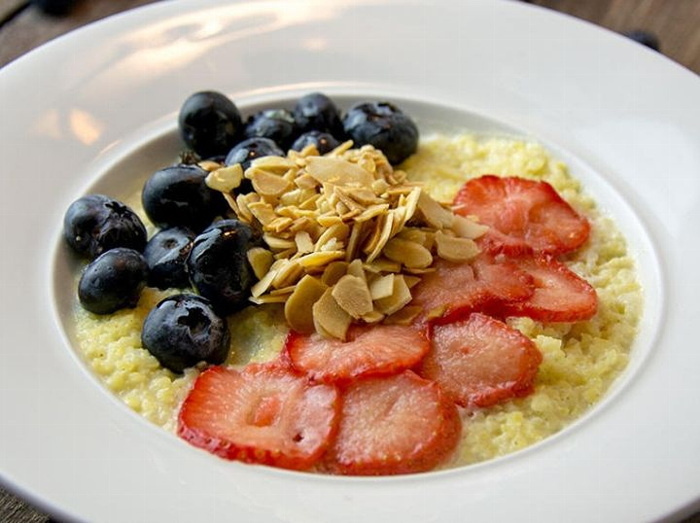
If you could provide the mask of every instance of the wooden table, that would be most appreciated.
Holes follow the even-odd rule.
[[[659,39],[662,53],[700,75],[700,0],[532,0],[531,3],[550,8],[584,19],[612,30],[622,32],[641,30],[653,32]],[[82,0],[67,17],[53,17],[44,14],[26,0],[0,0],[0,68],[34,48],[60,35],[91,22],[122,11],[153,2],[158,0]],[[0,521],[11,523],[45,523],[54,520],[12,495],[0,489]],[[684,523],[700,523],[700,514],[687,519]]]

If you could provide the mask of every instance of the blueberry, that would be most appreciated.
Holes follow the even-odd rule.
[[[214,364],[223,363],[228,354],[230,337],[226,321],[215,313],[209,301],[202,297],[190,294],[179,294],[164,299],[151,310],[144,323],[141,336],[142,344],[163,366],[177,373],[202,361]]]
[[[291,148],[296,151],[300,151],[309,145],[315,145],[321,155],[325,154],[338,147],[339,143],[331,134],[319,131],[310,131],[301,135],[294,143]]]
[[[149,266],[148,285],[162,289],[173,288],[171,287],[181,288],[189,286],[189,281],[185,266],[186,259],[192,247],[196,234],[189,229],[177,227],[160,231],[151,238],[145,247],[144,256]]]
[[[652,33],[646,31],[638,30],[626,32],[623,35],[647,47],[656,51],[659,51],[660,47],[658,38]]]
[[[91,312],[98,314],[108,314],[123,308],[134,308],[138,302],[141,291],[145,285],[148,271],[148,266],[143,256],[138,252],[132,249],[122,248],[116,248],[103,253],[86,267],[79,281],[78,292],[79,299],[84,308]]]
[[[344,117],[343,122],[345,132],[358,148],[369,143],[384,153],[391,164],[397,165],[414,153],[417,149],[419,133],[417,127],[410,117],[403,113],[399,108],[388,102],[373,102],[358,104],[352,107]]]
[[[245,223],[232,219],[217,222],[195,238],[193,247],[187,259],[187,269],[191,282],[199,294],[209,299],[219,313],[226,315],[241,309],[248,303],[249,291],[255,280],[254,274],[247,258],[247,253],[250,248],[260,245],[260,234]]]
[[[142,193],[142,202],[149,219],[157,226],[162,229],[179,226],[191,228],[195,231],[200,231],[211,223],[214,218],[225,213],[227,206],[223,197],[220,193],[209,188],[204,181],[208,173],[197,166],[177,165],[160,170],[153,174],[146,182]]]
[[[344,135],[343,128],[337,107],[330,98],[321,93],[310,93],[300,98],[297,102],[294,109],[294,116],[298,129],[302,132],[313,131],[313,130],[325,132],[341,137]]]
[[[284,109],[263,110],[250,118],[249,119],[245,129],[245,136],[248,138],[268,138],[272,140],[284,150],[288,149],[297,134],[297,130],[293,115],[288,111]]]
[[[124,247],[142,251],[146,243],[146,230],[141,220],[129,207],[118,201],[98,193],[80,198],[69,206],[64,218],[64,236],[68,244],[76,251],[93,259],[104,252],[116,247]]]
[[[180,134],[185,144],[203,158],[226,153],[241,137],[243,128],[240,114],[234,103],[221,93],[210,91],[194,93],[185,101],[180,111],[178,121]]]
[[[250,138],[241,142],[231,149],[225,160],[225,165],[228,166],[240,163],[244,171],[248,168],[254,159],[267,156],[284,156],[285,154],[273,140],[266,138]]]

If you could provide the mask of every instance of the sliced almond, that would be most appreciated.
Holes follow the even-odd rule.
[[[383,226],[380,234],[375,246],[368,254],[367,258],[367,262],[373,261],[381,253],[389,239],[391,234],[393,223],[393,214],[388,214],[383,217]]]
[[[393,287],[391,296],[374,301],[376,308],[385,315],[390,315],[400,310],[410,302],[412,298],[411,293],[402,276],[398,275],[394,277]]]
[[[416,317],[422,312],[422,308],[418,306],[407,305],[396,312],[385,318],[384,323],[389,324],[407,325],[411,325]]]
[[[277,270],[281,267],[283,263],[281,260],[276,260],[272,265],[267,273],[256,283],[255,283],[251,289],[251,295],[256,298],[264,294],[271,285],[273,281],[277,274]]]
[[[372,311],[362,316],[362,320],[369,324],[377,323],[383,320],[385,315],[376,310],[372,310]]]
[[[388,274],[377,278],[370,283],[369,288],[372,300],[377,300],[386,298],[392,295],[394,286],[394,274]]]
[[[345,254],[343,251],[320,251],[301,256],[298,261],[303,268],[311,268],[324,266],[333,261],[339,260],[344,258]]]
[[[344,261],[335,261],[330,263],[326,266],[321,279],[323,283],[329,286],[335,285],[347,272],[348,263]]]
[[[248,300],[257,305],[260,305],[272,303],[285,303],[287,299],[287,295],[283,296],[267,294],[259,297],[252,297]]]
[[[441,231],[437,231],[435,235],[438,256],[448,261],[456,263],[469,261],[479,254],[479,249],[476,243],[471,239],[448,236]]]
[[[300,277],[303,271],[302,268],[297,260],[290,260],[279,260],[283,262],[272,282],[272,286],[277,289],[279,289],[294,284]]]
[[[347,274],[361,278],[366,281],[365,271],[364,270],[362,261],[360,259],[356,259],[347,265]]]
[[[344,223],[340,222],[335,224],[331,226],[323,232],[317,241],[315,245],[315,250],[321,250],[322,246],[334,238],[338,241],[345,242],[348,236],[349,232],[349,226]]]
[[[258,202],[253,202],[248,204],[248,208],[255,218],[264,226],[268,225],[278,217],[270,204],[265,202],[260,201]]]
[[[211,172],[216,170],[222,167],[222,165],[217,162],[210,160],[205,160],[198,162],[198,166],[204,170],[208,172]],[[218,190],[220,189],[216,189],[214,190]]]
[[[304,231],[300,231],[295,234],[295,241],[297,248],[297,252],[304,254],[309,253],[314,251],[314,244],[308,232]]]
[[[399,238],[392,238],[386,245],[383,252],[384,256],[391,260],[402,263],[409,268],[416,269],[423,269],[430,266],[433,261],[433,257],[429,250],[419,243]]]
[[[311,333],[314,331],[313,306],[321,297],[328,287],[318,279],[306,274],[298,283],[291,294],[286,301],[284,311],[287,322],[293,330],[304,333]]]
[[[360,214],[355,218],[355,222],[364,222],[381,215],[386,213],[389,208],[389,204],[376,204],[368,207]]]
[[[313,319],[317,332],[323,333],[327,333],[334,337],[345,341],[348,328],[351,322],[351,316],[339,306],[332,294],[332,290],[327,288],[320,299],[316,301],[312,307]]]
[[[401,271],[402,266],[400,262],[396,262],[383,257],[380,257],[372,262],[364,264],[365,270],[375,273],[383,273],[381,272],[397,273]]]
[[[263,239],[271,249],[280,251],[285,250],[292,249],[296,249],[296,243],[292,240],[283,239],[268,233],[263,234]]]
[[[354,318],[357,319],[373,310],[373,305],[371,296],[365,280],[359,277],[348,274],[340,279],[332,289],[332,294],[339,306]]]
[[[417,276],[405,275],[403,275],[405,281],[410,290],[411,289],[417,285],[421,280],[421,278]]]
[[[314,177],[307,173],[295,178],[294,182],[299,188],[304,189],[314,189],[318,184],[317,180]]]
[[[343,219],[338,216],[334,215],[327,215],[325,216],[319,216],[317,219],[318,224],[324,227],[331,227],[331,226],[343,223]]]
[[[459,215],[455,215],[451,230],[457,234],[460,237],[474,240],[480,237],[488,231],[489,227],[481,224]]]
[[[212,189],[218,191],[225,193],[230,193],[240,186],[243,176],[243,172],[239,163],[228,167],[221,167],[210,172],[207,176],[205,180],[206,185]]]
[[[260,194],[266,196],[278,197],[291,188],[290,183],[282,177],[263,171],[258,170],[254,172],[252,179],[253,188]]]
[[[251,170],[251,174],[256,169],[264,170],[274,172],[281,174],[292,168],[296,168],[296,164],[291,160],[285,157],[279,156],[265,156],[254,159],[251,163],[251,166],[246,171],[246,178],[250,177],[248,173]]]
[[[325,156],[327,157],[309,157],[307,164],[307,172],[321,184],[330,183],[340,186],[352,186],[367,187],[371,185],[374,180],[372,174],[361,167],[343,160]]]
[[[425,192],[421,191],[418,201],[417,206],[427,223],[431,226],[438,229],[451,227],[454,217],[453,213],[442,206]]]
[[[247,251],[247,258],[253,270],[256,277],[259,281],[267,274],[273,262],[273,255],[269,250],[259,247],[255,247]]]

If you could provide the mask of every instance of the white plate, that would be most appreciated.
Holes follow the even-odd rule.
[[[2,356],[0,364],[0,470],[5,483],[61,515],[88,521],[301,521],[623,521],[646,521],[679,517],[696,508],[700,494],[700,425],[697,414],[700,360],[695,325],[700,318],[697,231],[700,220],[700,79],[676,64],[622,37],[549,11],[517,3],[491,1],[307,2],[288,0],[260,3],[185,0],[152,5],[82,29],[29,54],[0,72],[2,189],[0,203],[3,248],[0,260]],[[113,168],[146,143],[155,154],[171,141],[176,112],[187,94],[202,89],[218,89],[247,104],[292,97],[314,88],[336,95],[372,95],[439,103],[465,112],[451,112],[420,104],[413,106],[424,125],[501,123],[544,142],[569,164],[606,209],[617,218],[638,258],[646,295],[646,311],[631,365],[609,396],[584,418],[556,436],[515,455],[464,469],[398,478],[356,479],[316,476],[226,462],[191,447],[139,418],[104,391],[76,358],[63,331],[61,312],[66,310],[65,265],[57,248],[63,212],[69,203],[95,182],[125,189],[134,178],[126,168],[122,187]]]

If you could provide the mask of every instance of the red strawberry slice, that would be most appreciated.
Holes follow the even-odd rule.
[[[598,302],[596,291],[589,283],[574,273],[565,265],[550,257],[542,256],[535,258],[525,258],[518,261],[518,266],[533,278],[535,289],[533,295],[527,299],[519,302],[503,303],[498,306],[496,312],[504,316],[527,316],[538,321],[549,322],[573,322],[587,320],[596,315]]]
[[[421,378],[409,370],[394,376],[368,378],[354,381],[344,392],[340,426],[335,442],[329,450],[324,461],[327,469],[334,473],[349,475],[381,475],[415,473],[430,470],[447,458],[456,447],[461,431],[461,423],[455,404],[446,398],[436,383]]]
[[[419,374],[424,377],[436,381],[455,402],[466,407],[488,407],[507,399],[526,395],[531,392],[538,367],[542,360],[542,355],[531,340],[518,331],[500,321],[480,313],[473,313],[467,319],[447,324],[434,326],[432,332],[432,350],[423,361]]]
[[[523,300],[531,296],[534,288],[531,276],[521,270],[513,263],[506,261],[497,262],[489,255],[481,255],[473,263],[453,264],[443,260],[438,260],[435,265],[436,271],[424,275],[422,280],[413,290],[413,300],[411,304],[421,306],[424,312],[424,318],[431,320],[439,318],[441,322],[464,316],[493,302],[506,302]]]
[[[267,364],[251,364],[241,371],[220,367],[213,367],[200,374],[180,410],[178,422],[178,435],[192,444],[224,458],[302,470],[311,468],[324,453],[337,429],[340,406],[338,390],[330,385],[312,385],[308,379],[277,363]]]
[[[291,332],[287,337],[286,350],[294,368],[309,375],[314,381],[333,382],[361,376],[395,374],[418,363],[429,350],[429,343],[426,332],[413,327],[394,325],[359,326],[354,324],[348,331],[348,342],[332,339],[327,339],[317,334],[308,335]]]
[[[583,244],[588,237],[590,230],[589,222],[573,210],[548,183],[528,180],[516,177],[500,177],[493,175],[485,175],[467,182],[455,197],[455,212],[465,215],[476,215],[483,224],[489,225],[491,229],[483,236],[479,243],[482,248],[491,253],[502,253],[513,256],[535,253],[560,254],[574,250]]]

